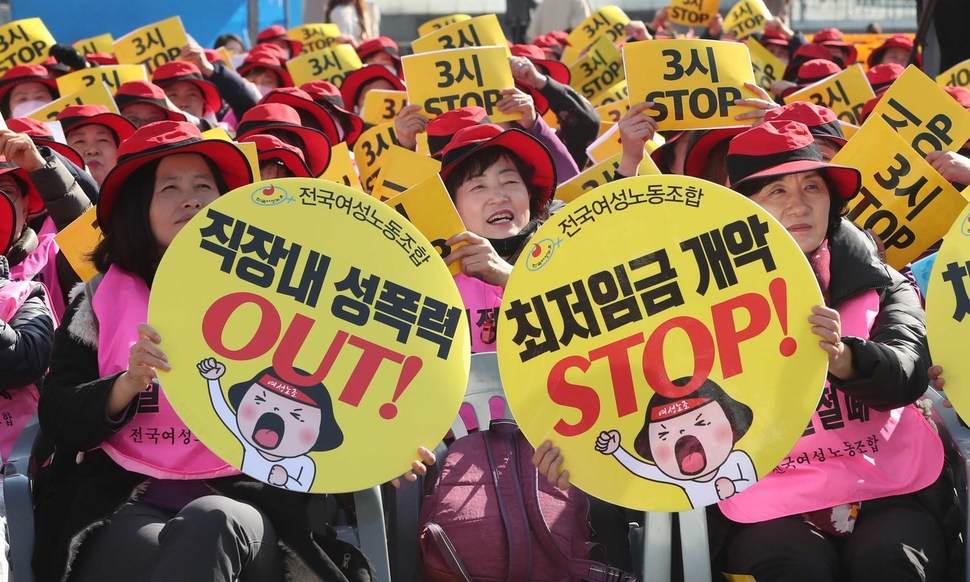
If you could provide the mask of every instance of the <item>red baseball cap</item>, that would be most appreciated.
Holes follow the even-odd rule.
[[[58,97],[59,93],[56,81],[48,69],[42,65],[18,65],[7,70],[0,79],[0,100],[4,100],[16,85],[23,83],[32,82],[41,83],[50,89],[51,93],[54,98]]]
[[[800,66],[797,73],[796,82],[801,85],[806,86],[823,80],[828,77],[838,73],[842,70],[837,64],[830,60],[826,59],[813,59],[806,62]]]
[[[684,175],[702,178],[705,165],[713,149],[719,145],[750,129],[749,127],[729,127],[706,130],[691,144],[684,161]]]
[[[348,74],[344,79],[340,89],[343,100],[344,106],[354,110],[356,106],[358,98],[364,87],[370,83],[382,79],[391,84],[395,90],[405,91],[406,87],[401,80],[384,66],[371,64]]]
[[[481,124],[463,128],[458,131],[441,152],[442,166],[439,173],[443,181],[447,182],[448,176],[459,166],[475,154],[489,148],[501,147],[511,152],[534,170],[531,181],[532,193],[538,208],[545,208],[553,198],[557,182],[555,166],[551,155],[546,147],[534,137],[518,129],[503,130],[500,126],[492,124]]]
[[[301,125],[310,126],[321,131],[332,144],[341,142],[341,137],[338,122],[332,117],[327,109],[315,102],[309,94],[301,89],[294,87],[285,87],[272,90],[261,99],[260,104],[279,103],[292,107],[300,115]]]
[[[881,99],[882,94],[877,94],[877,96],[869,100],[864,104],[859,117],[859,123],[860,125],[868,119],[874,109]]]
[[[262,164],[270,162],[274,162],[286,167],[293,177],[314,177],[306,163],[303,152],[299,148],[285,143],[274,136],[265,134],[252,134],[239,141],[251,142],[255,144],[257,148],[259,161]],[[329,164],[330,149],[323,154],[327,157],[326,164]]]
[[[880,64],[871,68],[866,72],[866,76],[874,92],[878,95],[884,92],[902,75],[905,70],[904,66],[894,63]]]
[[[304,84],[300,86],[316,103],[327,109],[330,114],[338,121],[342,130],[342,141],[346,141],[352,147],[364,129],[364,121],[357,115],[347,109],[345,105],[339,88],[331,82],[323,80],[316,80]]]
[[[236,71],[239,75],[245,77],[248,73],[257,68],[264,68],[273,71],[277,76],[282,86],[294,86],[292,78],[285,65],[287,59],[283,49],[275,45],[269,44],[258,44],[249,52],[243,62]]]
[[[269,43],[274,40],[283,40],[289,45],[291,58],[297,56],[301,51],[302,47],[302,43],[287,36],[287,30],[282,26],[277,24],[266,28],[258,33],[257,38],[257,43]]]
[[[364,41],[356,47],[357,53],[362,62],[366,63],[366,59],[378,53],[382,52],[390,56],[394,61],[397,73],[399,77],[403,75],[403,69],[401,65],[400,53],[398,44],[391,38],[386,36],[379,36],[376,38]]]
[[[884,53],[891,48],[900,48],[912,53],[914,46],[914,40],[905,34],[895,34],[886,39],[882,44],[871,52],[867,59],[867,66],[873,67],[879,63]],[[921,54],[917,53],[915,63],[920,67],[922,61]]]
[[[842,32],[836,28],[823,28],[813,36],[812,43],[827,46],[837,47],[846,49],[847,53],[845,64],[847,66],[855,63],[857,58],[857,50],[854,45],[845,41]]]
[[[65,135],[82,126],[98,124],[108,128],[115,136],[116,145],[129,138],[136,130],[135,126],[123,116],[110,112],[107,108],[101,105],[73,105],[66,108],[58,114],[57,119],[61,124]]]
[[[466,127],[490,123],[485,109],[477,106],[468,106],[445,112],[431,120],[427,123],[426,131],[430,153],[433,157],[437,157],[458,131]]]
[[[15,241],[16,210],[13,200],[4,192],[0,191],[0,255],[6,255]]]
[[[763,120],[767,122],[772,121],[793,121],[801,123],[808,127],[813,136],[830,140],[843,146],[847,141],[837,117],[833,111],[826,107],[807,102],[794,102],[777,108],[766,111]]]
[[[80,168],[84,168],[85,164],[82,157],[78,152],[68,145],[55,141],[54,136],[45,124],[33,118],[15,118],[7,120],[7,127],[14,132],[21,133],[28,135],[36,145],[48,147],[69,160]]]
[[[943,89],[961,105],[965,109],[970,110],[970,91],[963,87],[944,86]]]
[[[126,183],[133,173],[147,164],[171,155],[192,153],[204,156],[218,168],[229,191],[252,182],[253,178],[249,164],[243,152],[231,142],[215,139],[205,140],[194,124],[182,121],[160,121],[142,126],[119,146],[117,164],[108,174],[101,185],[99,201],[97,205],[97,219],[102,230],[107,234],[111,227],[110,219],[113,208],[118,199],[126,191]]]
[[[761,124],[738,135],[730,142],[727,159],[728,173],[731,187],[736,189],[738,185],[753,179],[778,176],[809,171],[817,171],[826,175],[834,190],[834,194],[843,200],[849,200],[857,194],[861,185],[861,175],[857,169],[824,162],[812,134],[806,125],[793,121],[772,121]]]
[[[169,102],[163,89],[149,81],[137,80],[124,83],[119,87],[115,97],[115,101],[121,110],[130,105],[140,103],[152,105],[162,110],[168,121],[186,121],[184,114],[169,108]]]
[[[541,72],[561,84],[569,85],[571,77],[569,69],[564,63],[546,58],[545,52],[536,45],[514,44],[509,47],[512,56],[524,57],[529,59]],[[522,90],[528,92],[533,98],[537,112],[541,115],[545,114],[549,109],[549,103],[540,91],[516,84]]]
[[[215,85],[203,77],[199,69],[194,64],[184,61],[172,61],[162,65],[155,70],[152,76],[152,82],[164,89],[177,82],[187,82],[198,88],[203,97],[204,103],[204,112],[216,114],[222,109],[222,99]]]
[[[770,46],[768,45],[779,46],[788,49],[790,46],[790,39],[779,30],[765,30],[761,35],[759,39],[760,43],[764,46]]]
[[[329,140],[323,132],[303,126],[298,112],[290,106],[280,103],[268,103],[254,106],[244,114],[237,128],[237,139],[242,140],[250,135],[263,134],[279,131],[294,136],[300,140],[303,145],[302,150],[308,165],[314,176],[318,176],[327,168],[323,156],[313,156],[314,151],[329,151],[331,147]],[[329,163],[329,152],[325,161]]]

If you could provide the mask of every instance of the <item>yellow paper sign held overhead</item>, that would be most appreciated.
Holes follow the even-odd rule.
[[[471,47],[467,48],[408,55],[402,59],[405,77],[408,81],[407,86],[408,102],[421,106],[427,115],[432,118],[445,112],[467,106],[483,107],[493,123],[516,120],[520,114],[502,114],[495,105],[502,99],[501,90],[515,87],[505,47]]]
[[[622,153],[618,153],[586,169],[580,174],[561,184],[556,189],[555,198],[568,203],[574,200],[586,192],[612,181],[616,175],[621,159]],[[637,175],[641,176],[661,173],[649,154],[645,154],[637,169]]]
[[[770,90],[773,84],[782,79],[786,68],[784,64],[767,50],[760,42],[753,38],[748,38],[745,42],[749,50],[756,84],[766,90]]]
[[[144,64],[150,74],[160,66],[171,61],[178,60],[182,49],[188,42],[187,36],[182,24],[180,17],[176,16],[138,28],[116,40],[114,44],[113,51],[120,64]]]
[[[79,217],[66,227],[57,233],[55,237],[59,250],[66,258],[76,274],[84,281],[90,281],[98,272],[90,258],[91,253],[101,239],[102,234],[97,222],[96,208],[92,206]]]
[[[295,40],[301,43],[300,55],[305,54],[323,51],[333,46],[337,37],[341,35],[340,31],[337,25],[332,23],[311,23],[298,26],[290,29],[287,33],[288,38]]]
[[[866,121],[867,126],[873,119],[878,119],[892,128],[918,152],[924,157],[931,151],[958,151],[970,138],[970,113],[914,65],[910,65],[900,78],[896,80],[880,100]]]
[[[468,20],[472,18],[469,14],[453,14],[432,19],[425,22],[420,25],[417,30],[418,37],[423,37],[448,26],[455,23]]]
[[[453,247],[447,244],[448,240],[467,229],[464,225],[445,186],[439,176],[435,173],[401,194],[387,200],[387,204],[399,212],[425,235],[438,252],[442,259],[446,259],[452,252],[466,243],[459,243]],[[460,261],[450,264],[450,271],[454,276],[461,271]]]
[[[104,53],[111,54],[113,50],[113,45],[114,41],[113,36],[108,32],[103,34],[87,38],[76,41],[72,46],[84,56],[97,53]]]
[[[937,83],[944,86],[963,87],[970,87],[970,58],[950,68],[936,77]]]
[[[667,10],[668,17],[673,23],[690,27],[706,27],[709,20],[718,13],[719,0],[671,0]]]
[[[594,107],[598,107],[620,101],[628,101],[629,94],[628,85],[625,79],[616,84],[597,96],[590,100]]]
[[[341,142],[332,146],[330,163],[324,172],[320,177],[357,190],[362,190],[357,171],[351,158],[349,149],[346,142]]]
[[[861,228],[872,230],[882,241],[886,250],[886,262],[898,270],[915,260],[924,251],[940,239],[966,204],[966,200],[952,185],[935,171],[904,139],[885,124],[867,122],[833,159],[832,163],[858,168],[862,175],[862,191],[850,203],[847,217]]]
[[[722,27],[724,31],[738,39],[743,39],[753,34],[762,32],[767,21],[771,18],[771,14],[763,0],[740,0],[730,10],[725,17]]]
[[[863,107],[868,100],[872,99],[875,95],[864,73],[861,65],[857,63],[836,74],[788,95],[783,99],[786,104],[801,101],[809,102],[826,107],[832,110],[840,120],[858,125]]]
[[[629,109],[629,103],[624,100],[622,101],[617,101],[600,106],[595,108],[601,122],[618,123]]]
[[[55,44],[55,40],[40,18],[27,18],[6,23],[0,27],[0,75],[15,66],[37,64],[47,59],[49,55],[49,48]]]
[[[419,53],[469,47],[492,46],[507,46],[507,42],[496,14],[487,14],[466,20],[461,20],[434,31],[413,41],[411,45],[412,50],[415,54]]]
[[[361,118],[368,124],[375,125],[394,119],[398,113],[407,103],[407,93],[403,91],[374,89],[365,94],[363,106],[361,110]]]
[[[401,194],[410,188],[420,183],[440,170],[441,164],[438,160],[399,146],[394,145],[382,156],[380,169],[374,182],[371,194],[380,200],[385,201]]]
[[[381,161],[392,146],[399,145],[394,129],[394,123],[390,121],[375,126],[363,132],[354,145],[353,152],[363,190],[368,193],[372,191],[380,168]]]
[[[68,95],[82,90],[93,85],[98,82],[105,82],[112,94],[116,93],[121,84],[131,81],[148,81],[148,76],[145,67],[141,65],[108,65],[78,70],[57,78],[58,89],[61,95]]]
[[[567,40],[567,47],[563,54],[562,60],[565,64],[570,65],[579,58],[583,51],[593,44],[601,36],[606,35],[614,44],[624,39],[623,29],[630,21],[629,17],[619,7],[611,5],[603,7],[590,15],[571,31]]]
[[[658,123],[660,130],[699,129],[717,127],[750,125],[752,120],[738,121],[734,117],[751,109],[734,105],[735,100],[756,96],[743,85],[754,81],[750,57],[747,47],[741,43],[695,40],[653,40],[625,44],[623,52],[631,104],[647,101],[655,103],[649,113]]]
[[[594,98],[624,79],[624,73],[621,53],[605,34],[599,38],[589,49],[585,56],[570,66],[570,85],[588,99]]]
[[[29,114],[29,117],[45,122],[53,121],[61,111],[72,105],[104,105],[110,112],[119,113],[111,92],[105,84],[99,81],[92,85],[72,94],[59,98],[40,109]]]
[[[623,152],[618,124],[610,122],[601,122],[600,135],[587,147],[586,154],[596,164]],[[657,132],[652,139],[647,141],[644,147],[645,155],[641,167],[645,164],[653,164],[649,154],[665,143],[665,138]],[[655,171],[650,170],[642,173],[659,173],[659,170]]]
[[[355,49],[350,44],[338,44],[328,49],[308,54],[301,54],[287,62],[287,69],[291,75],[295,85],[299,86],[311,81],[322,80],[330,82],[339,87],[350,72],[360,69],[363,65]]]
[[[209,450],[254,478],[287,490],[318,493],[351,492],[375,486],[407,471],[417,447],[438,442],[455,419],[466,386],[470,356],[470,340],[461,297],[446,266],[423,234],[394,210],[360,192],[325,180],[287,178],[254,183],[225,194],[193,216],[168,248],[153,282],[148,319],[161,335],[172,371],[160,374],[159,382],[178,416]],[[260,245],[268,239],[286,258],[267,262]],[[192,285],[186,285],[185,265],[197,266]],[[240,233],[242,245],[223,237],[226,233]]]

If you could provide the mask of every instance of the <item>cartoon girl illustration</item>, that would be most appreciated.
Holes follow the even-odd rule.
[[[620,433],[615,430],[601,432],[594,446],[599,453],[612,456],[632,473],[647,480],[679,486],[684,491],[693,507],[703,507],[731,497],[757,481],[756,469],[747,453],[733,448],[750,427],[754,415],[749,407],[733,399],[711,380],[706,380],[698,389],[680,398],[671,399],[655,393],[649,402],[643,426],[635,439],[633,448],[638,455],[649,462],[642,461],[620,446]],[[685,386],[691,378],[681,378],[672,383],[678,386]]]
[[[308,452],[333,450],[342,444],[343,434],[335,419],[329,393],[323,385],[296,386],[280,379],[272,368],[265,369],[250,380],[231,386],[228,391],[228,403],[223,396],[220,380],[226,370],[224,365],[211,357],[198,363],[197,367],[202,377],[206,379],[213,408],[224,424],[242,444],[244,451],[241,469],[245,473],[285,489],[308,492],[315,477],[315,465]]]

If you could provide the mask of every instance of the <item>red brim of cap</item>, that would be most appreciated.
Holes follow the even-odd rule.
[[[556,81],[565,85],[570,85],[571,75],[569,69],[565,64],[559,61],[544,59],[530,59],[536,66],[545,69],[547,75]]]
[[[309,101],[293,95],[283,93],[272,96],[272,101],[264,101],[264,103],[278,103],[290,106],[298,112],[305,112],[313,118],[321,128],[321,130],[331,143],[336,143],[340,141],[339,131],[337,127],[337,122],[330,114],[328,110],[314,101]]]
[[[168,84],[171,82],[187,82],[197,87],[203,95],[205,112],[209,113],[216,114],[222,109],[222,99],[220,94],[215,85],[208,81],[197,79],[185,78],[187,79],[173,79],[164,83]]]
[[[82,170],[86,167],[83,158],[76,150],[69,146],[53,140],[45,138],[32,138],[36,145],[48,147],[68,160]]]
[[[230,142],[219,140],[203,140],[195,142],[172,144],[143,152],[118,163],[105,178],[100,189],[100,196],[96,209],[98,222],[104,233],[110,230],[110,217],[117,199],[124,191],[126,182],[133,173],[147,164],[165,157],[176,154],[199,154],[211,160],[220,171],[228,192],[252,182],[253,178],[251,169],[244,153]]]
[[[187,120],[184,114],[159,105],[155,102],[149,99],[134,98],[124,102],[124,105],[119,105],[119,109],[122,110],[130,105],[137,104],[144,104],[153,106],[161,111],[166,118],[163,120],[171,121],[186,122]]]
[[[679,140],[688,133],[685,131],[678,131],[668,135],[664,133],[665,142],[650,153],[651,157],[656,164],[660,165],[666,153]]]
[[[361,134],[363,133],[365,126],[363,119],[351,112],[337,106],[331,103],[322,103],[321,105],[328,109],[334,115],[338,118],[344,133],[343,140],[352,148]]]
[[[395,90],[402,91],[406,91],[404,84],[397,76],[393,74],[381,65],[366,65],[369,67],[380,67],[380,69],[369,69],[364,73],[347,75],[340,86],[340,90],[343,101],[345,107],[352,109],[356,107],[359,94],[363,86],[373,81],[381,79],[385,80],[392,84]]]
[[[303,159],[294,153],[282,148],[273,149],[259,152],[259,160],[261,164],[271,162],[281,162],[294,177],[312,178],[317,176],[312,175],[311,171]],[[329,150],[326,155],[329,159]]]
[[[901,48],[911,52],[913,48],[912,46],[906,46],[900,43],[888,41],[881,46],[871,52],[867,58],[867,67],[871,68],[879,64],[879,61],[884,53],[891,48]],[[918,52],[916,56],[915,64],[920,67],[922,63],[922,54]]]
[[[15,79],[10,79],[4,83],[0,83],[0,100],[4,99],[12,90],[15,86],[22,83],[35,82],[43,84],[50,89],[52,97],[57,100],[59,93],[56,80],[42,77],[29,76]]]
[[[4,168],[0,168],[0,176],[8,174],[15,174],[20,186],[22,187],[26,186],[27,190],[23,193],[28,197],[28,215],[31,217],[41,214],[46,208],[43,198],[26,171],[16,166],[9,166]]]
[[[267,132],[267,130],[274,130],[288,132],[293,134],[300,138],[304,145],[303,151],[306,158],[306,162],[313,176],[318,176],[324,172],[329,162],[331,145],[327,137],[321,132],[314,129],[290,124],[269,122],[265,123],[253,124],[242,133],[237,134],[236,140],[243,140],[249,136]]]
[[[770,38],[764,39],[763,37],[760,42],[763,46],[772,45],[781,47],[786,49],[790,47],[790,42],[786,40],[778,38]]]
[[[750,130],[750,127],[738,127],[734,128],[713,129],[706,131],[690,148],[686,155],[684,165],[684,174],[691,177],[702,178],[704,167],[712,150],[720,144],[730,140],[741,133]]]
[[[277,74],[281,82],[281,86],[288,87],[295,86],[292,77],[287,69],[277,64],[273,64],[260,62],[253,62],[255,63],[243,64],[237,69],[237,73],[244,78],[253,68],[264,68],[272,71]]]
[[[822,161],[802,160],[786,162],[746,177],[735,184],[731,184],[732,188],[740,184],[756,179],[804,172],[815,171],[825,174],[829,182],[833,187],[837,196],[844,201],[850,200],[858,193],[861,186],[861,174],[857,169],[845,166],[833,165]]]
[[[551,155],[546,147],[534,138],[520,130],[511,129],[477,145],[442,168],[439,173],[443,181],[447,181],[449,175],[471,156],[488,148],[502,147],[512,152],[533,169],[532,185],[538,196],[538,207],[543,208],[552,200],[557,184],[555,165]]]
[[[65,131],[66,134],[76,129],[89,125],[100,125],[105,127],[112,131],[117,139],[116,146],[129,137],[136,131],[134,125],[122,116],[112,113],[103,113],[81,119],[72,123],[69,119]],[[175,113],[178,117],[173,121],[184,121],[181,114]],[[174,113],[170,112],[166,108],[165,112]]]
[[[0,193],[0,255],[5,255],[10,249],[14,242],[16,219],[16,212],[14,204],[11,198],[4,193]]]
[[[827,41],[820,43],[824,46],[832,46],[846,49],[847,55],[844,65],[847,67],[855,63],[857,59],[858,53],[857,49],[853,44],[842,41]]]

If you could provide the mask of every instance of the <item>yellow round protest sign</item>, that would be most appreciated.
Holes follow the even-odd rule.
[[[943,366],[946,383],[945,394],[962,418],[970,419],[970,367],[967,362],[967,341],[970,337],[970,208],[966,208],[959,216],[943,239],[943,243],[935,260],[929,282],[926,300],[927,334],[933,363]]]
[[[619,180],[594,189],[567,205],[534,234],[531,247],[517,261],[505,292],[498,331],[498,354],[501,377],[515,418],[534,446],[549,438],[561,451],[572,482],[588,493],[621,506],[650,511],[679,511],[708,505],[737,494],[776,467],[803,432],[817,404],[825,378],[827,360],[807,322],[812,306],[824,303],[808,261],[784,228],[759,206],[720,185],[684,176],[653,175]]]
[[[149,321],[159,332],[173,371],[159,376],[167,397],[188,428],[214,453],[252,477],[286,489],[324,493],[357,491],[405,474],[419,446],[434,446],[445,434],[455,418],[466,387],[470,358],[470,341],[462,301],[448,269],[426,238],[397,212],[361,192],[324,180],[288,178],[255,183],[232,191],[205,208],[187,223],[165,254],[152,286]]]

